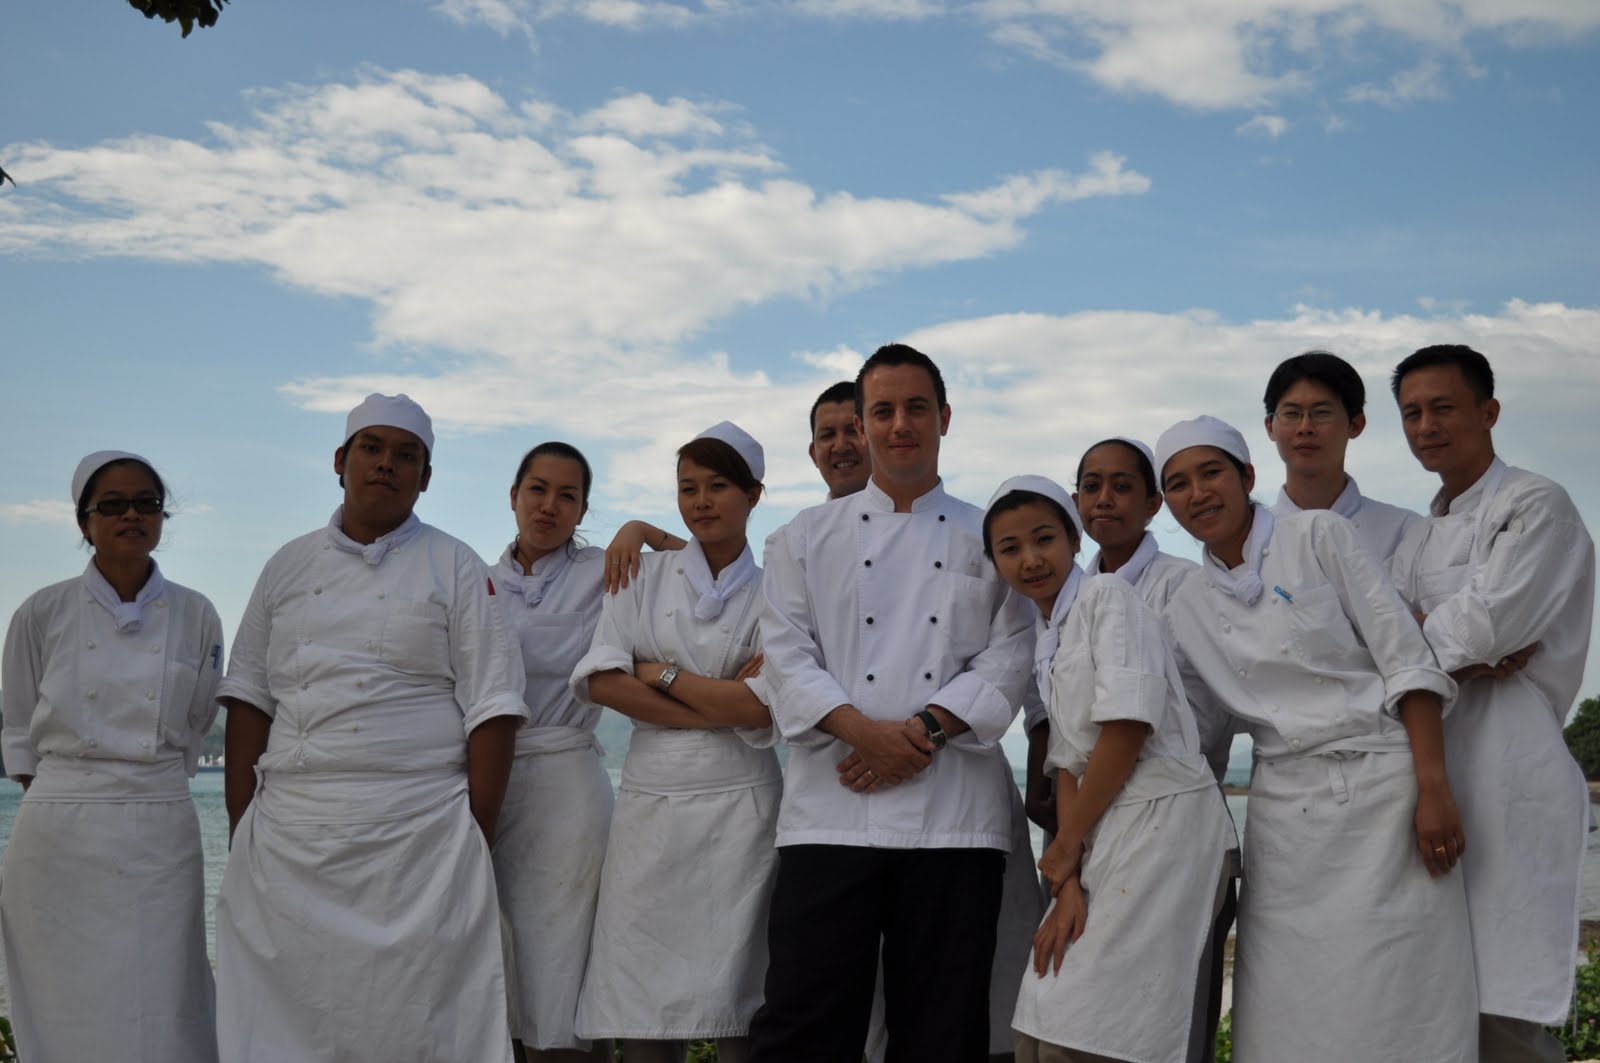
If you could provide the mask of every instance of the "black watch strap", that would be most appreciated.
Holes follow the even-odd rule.
[[[928,708],[915,713],[916,718],[922,721],[927,731],[929,739],[937,749],[943,749],[948,741],[948,737],[943,730],[936,716]]]

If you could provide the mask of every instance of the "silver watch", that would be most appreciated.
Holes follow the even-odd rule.
[[[658,679],[656,684],[661,691],[665,693],[670,693],[670,687],[680,673],[679,666],[672,664],[666,667]]]

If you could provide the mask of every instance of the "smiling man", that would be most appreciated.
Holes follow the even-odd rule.
[[[232,845],[217,908],[218,1041],[222,1063],[328,1063],[356,1059],[417,1059],[511,1063],[497,906],[489,850],[512,759],[515,730],[529,714],[522,701],[523,671],[494,600],[485,568],[471,547],[419,521],[412,509],[431,480],[434,436],[428,415],[406,396],[372,395],[352,411],[333,463],[344,497],[327,526],[289,543],[268,561],[249,601],[218,696],[228,708],[226,782]]]
[[[1406,530],[1422,518],[1414,512],[1365,497],[1345,469],[1346,447],[1366,429],[1364,384],[1358,372],[1344,359],[1324,350],[1311,350],[1285,360],[1273,371],[1264,394],[1266,432],[1286,466],[1286,481],[1272,510],[1277,517],[1308,510],[1328,509],[1352,521],[1359,538],[1376,560],[1387,565]]]
[[[1460,697],[1445,724],[1446,754],[1468,845],[1464,871],[1479,990],[1480,1058],[1485,1063],[1563,1060],[1563,1047],[1541,1027],[1567,1017],[1578,943],[1578,891],[1590,809],[1585,783],[1562,738],[1562,726],[1578,692],[1590,638],[1595,585],[1594,543],[1565,490],[1544,476],[1508,465],[1496,455],[1492,434],[1500,413],[1491,366],[1483,355],[1464,345],[1422,347],[1398,365],[1392,383],[1408,445],[1422,466],[1442,482],[1426,520],[1409,531],[1393,558],[1396,584],[1419,617],[1440,666],[1458,680]],[[1502,679],[1506,659],[1526,660],[1520,672]]]
[[[855,386],[854,381],[841,381],[826,389],[814,403],[810,415],[811,441],[808,447],[808,455],[827,485],[830,499],[835,499],[854,494],[865,487],[871,475],[870,456],[856,419]]]
[[[752,1025],[752,1060],[855,1063],[861,1059],[881,946],[888,1022],[887,1060],[979,1061],[989,1054],[988,995],[1006,853],[1012,848],[1012,781],[998,768],[993,749],[1015,715],[1032,668],[1032,618],[983,558],[979,510],[944,493],[938,470],[941,443],[952,417],[939,371],[926,355],[903,344],[882,347],[864,364],[856,384],[857,418],[864,429],[873,472],[865,490],[801,513],[768,541],[761,629],[773,717],[792,748],[778,828],[779,869],[769,926],[770,960],[765,1003]]]

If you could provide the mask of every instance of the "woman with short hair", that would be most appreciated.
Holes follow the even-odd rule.
[[[625,1063],[679,1060],[687,1038],[715,1038],[722,1063],[746,1059],[748,1023],[762,1000],[767,958],[767,916],[776,865],[775,826],[782,786],[770,714],[744,681],[758,670],[757,635],[761,575],[747,541],[748,516],[762,494],[762,447],[739,427],[723,421],[678,449],[678,508],[692,536],[683,550],[646,555],[629,585],[606,599],[591,648],[571,675],[574,694],[628,715],[635,722],[608,842],[589,966],[580,999],[577,1031],[588,1038],[621,1038]]]
[[[202,846],[188,779],[197,771],[204,738],[216,716],[222,640],[219,616],[205,596],[166,580],[151,554],[161,541],[169,494],[151,462],[126,451],[99,451],[82,459],[71,481],[78,529],[93,553],[81,577],[46,587],[25,600],[10,622],[3,653],[4,724],[0,736],[7,773],[26,790],[0,867],[0,928],[19,1055],[31,1063],[128,1060],[143,1063],[211,1063],[217,1059],[212,976],[206,953]]]

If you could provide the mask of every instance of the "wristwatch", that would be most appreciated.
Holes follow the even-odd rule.
[[[919,719],[924,725],[927,731],[927,737],[937,750],[943,749],[948,742],[948,738],[937,718],[930,710],[925,709],[915,714],[914,718]]]
[[[674,664],[670,664],[663,671],[658,679],[656,684],[661,691],[665,693],[670,693],[670,687],[680,673],[679,667]]]

